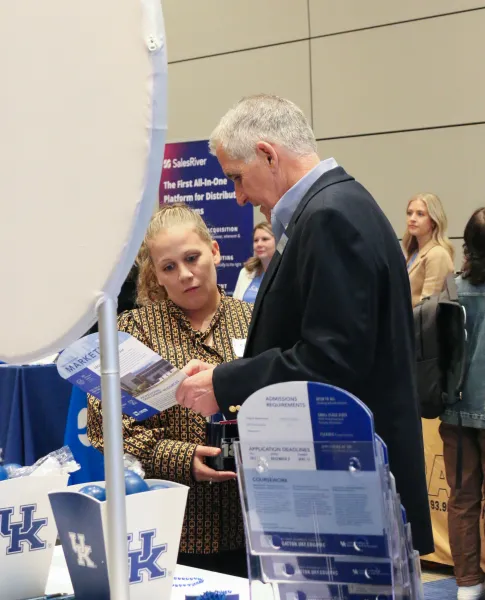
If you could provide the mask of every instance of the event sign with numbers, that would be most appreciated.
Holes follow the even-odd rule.
[[[207,225],[214,239],[219,243],[221,254],[221,263],[218,268],[218,282],[229,296],[233,294],[237,280],[238,274],[244,263],[253,253],[252,244],[253,210],[250,204],[240,208],[236,202],[234,185],[224,174],[216,157],[210,154],[208,141],[192,141],[166,144],[163,168],[159,191],[160,204],[182,202],[199,213]]]

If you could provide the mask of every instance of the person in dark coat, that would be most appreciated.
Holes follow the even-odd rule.
[[[117,312],[118,316],[125,311],[131,310],[136,307],[136,296],[138,272],[138,267],[135,262],[131,269],[121,288],[117,301]],[[98,322],[96,322],[85,335],[86,335],[98,332]]]
[[[252,393],[271,384],[298,380],[328,383],[349,391],[362,400],[373,411],[376,430],[388,446],[391,468],[412,528],[415,548],[423,555],[434,551],[426,482],[422,432],[415,377],[415,343],[410,288],[404,256],[390,223],[370,193],[331,158],[321,161],[318,156],[314,134],[301,110],[290,101],[275,96],[261,95],[243,99],[223,117],[210,139],[211,151],[216,154],[226,176],[234,181],[237,202],[242,206],[250,202],[271,220],[278,247],[258,292],[243,358],[214,368],[198,361],[189,362],[185,370],[189,376],[176,391],[179,404],[205,416],[221,412],[225,415],[234,414]]]

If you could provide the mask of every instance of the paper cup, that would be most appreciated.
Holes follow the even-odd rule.
[[[57,534],[57,530],[48,496],[49,492],[67,487],[68,475],[51,475],[52,476],[14,478],[0,482],[0,599],[5,600],[13,600],[44,595]]]
[[[169,599],[171,594],[173,578],[177,560],[187,497],[188,487],[176,483],[159,480],[146,480],[149,485],[157,483],[166,484],[167,488],[126,496],[128,536],[127,545],[130,585],[130,600]],[[108,574],[107,557],[108,553],[107,530],[107,504],[77,491],[50,493],[50,499],[74,590],[77,600],[99,600],[111,597]],[[93,482],[104,487],[104,482]],[[74,486],[78,489],[84,486]]]

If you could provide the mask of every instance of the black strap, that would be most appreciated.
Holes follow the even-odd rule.
[[[461,370],[455,391],[456,401],[462,401],[462,391],[464,384],[465,379],[467,374],[469,365],[467,365],[467,342],[466,323],[466,319],[465,314],[461,305],[460,307],[462,314],[463,318],[462,327],[465,332],[464,336],[460,337],[461,345],[459,349],[460,354],[462,358],[460,368],[461,366]]]
[[[460,490],[462,486],[462,478],[463,456],[463,427],[462,423],[461,410],[458,413],[458,438],[457,443],[456,466],[456,474],[455,489]]]
[[[449,298],[453,303],[459,302],[458,291],[454,274],[449,274],[445,281],[444,289],[446,289]]]
[[[416,353],[418,362],[424,360],[438,356],[439,350],[439,344],[436,335],[429,335],[428,332],[435,329],[434,324],[436,320],[436,314],[439,309],[439,300],[438,296],[431,296],[418,305],[415,310],[418,315],[417,320],[415,314]]]

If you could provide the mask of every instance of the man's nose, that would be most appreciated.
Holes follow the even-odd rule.
[[[248,201],[248,199],[246,195],[243,191],[241,186],[238,181],[235,184],[235,191],[237,204],[240,206],[244,206]]]

